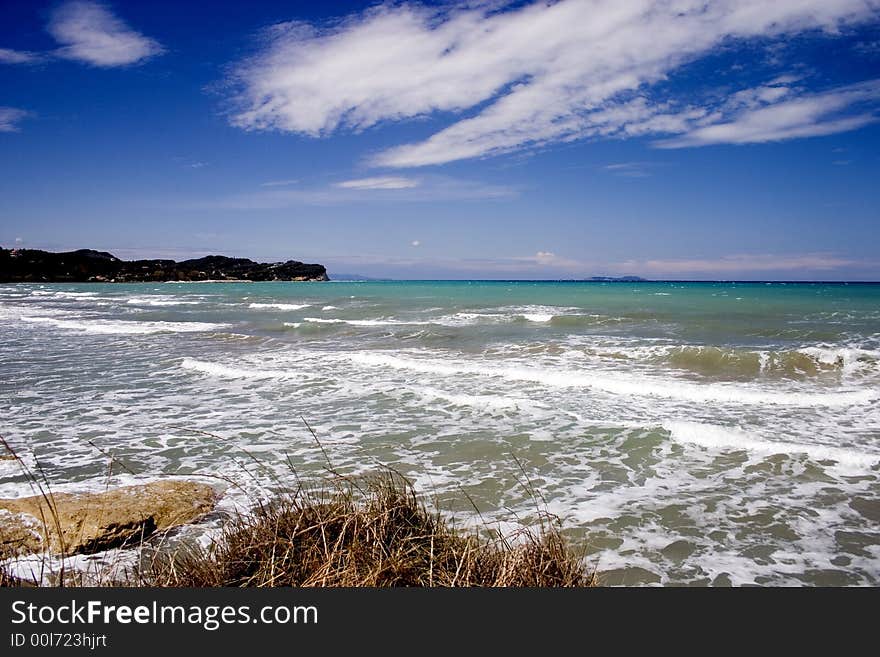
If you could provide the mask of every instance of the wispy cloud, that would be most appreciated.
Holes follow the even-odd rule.
[[[96,2],[76,0],[62,5],[52,13],[47,29],[62,46],[55,51],[58,56],[87,63],[99,67],[115,67],[135,64],[162,53],[164,49],[159,42],[134,30],[116,16],[105,6]]]
[[[18,132],[20,129],[19,123],[32,114],[26,110],[9,107],[0,107],[0,132]]]
[[[588,264],[582,260],[563,256],[550,251],[539,250],[533,256],[519,256],[502,259],[499,264],[506,266],[516,264],[527,269],[546,269],[557,272],[565,272],[569,274],[576,272],[582,272]]]
[[[806,94],[784,85],[768,85],[737,94],[714,114],[714,121],[697,120],[694,127],[677,137],[657,142],[657,146],[664,148],[678,148],[722,143],[735,144],[756,143],[833,134],[861,127],[878,120],[872,109],[880,98],[880,79],[838,88],[823,93]],[[840,114],[870,102],[872,107],[851,115]]]
[[[646,275],[670,275],[743,274],[767,272],[828,271],[864,264],[852,259],[826,253],[790,254],[740,254],[728,255],[715,258],[696,258],[631,260],[613,264],[613,269],[620,271],[628,271]]]
[[[27,51],[21,51],[4,48],[0,48],[0,64],[33,64],[38,63],[44,59],[44,54]]]
[[[603,169],[613,175],[630,178],[640,178],[647,177],[652,175],[650,169],[656,164],[651,162],[624,162],[605,165]]]
[[[372,255],[323,256],[322,262],[330,263],[337,268],[353,268],[381,275],[392,275],[402,277],[439,276],[455,278],[547,278],[580,279],[598,275],[639,275],[647,278],[716,279],[732,278],[751,280],[773,277],[794,280],[801,280],[827,277],[830,281],[845,278],[853,271],[875,268],[878,263],[846,258],[826,253],[788,254],[743,254],[701,258],[631,260],[616,262],[559,256],[551,252],[540,251],[531,256],[504,256],[480,258],[428,258]]]
[[[399,177],[371,177],[367,178],[350,180],[336,183],[336,186],[345,189],[368,190],[386,190],[409,189],[419,186],[419,181],[414,179]]]
[[[398,168],[423,166],[504,153],[539,145],[590,138],[679,135],[678,141],[666,141],[665,147],[784,139],[839,132],[865,125],[870,115],[839,116],[849,104],[877,98],[876,86],[865,86],[861,95],[850,88],[807,98],[786,79],[730,98],[729,102],[693,104],[692,94],[677,96],[656,86],[682,66],[736,40],[779,37],[812,30],[838,31],[841,27],[879,18],[875,0],[664,0],[561,0],[553,3],[537,2],[522,6],[504,1],[434,5],[388,3],[324,27],[300,22],[281,23],[266,31],[260,53],[236,66],[232,79],[239,87],[232,123],[247,130],[278,130],[322,137],[342,129],[358,131],[381,123],[478,108],[476,112],[419,142],[391,147],[373,156],[373,165]]]
[[[471,201],[505,199],[517,196],[519,192],[515,188],[444,176],[424,176],[416,180],[400,179],[396,182],[386,182],[393,179],[366,179],[343,181],[331,184],[291,189],[269,187],[258,192],[237,194],[224,198],[198,203],[199,207],[219,207],[235,209],[267,209],[289,207],[300,205],[334,205],[369,202],[390,203],[409,203],[447,201]]]
[[[289,186],[294,185],[299,183],[299,179],[288,179],[285,180],[268,181],[260,184],[263,187],[272,187]]]

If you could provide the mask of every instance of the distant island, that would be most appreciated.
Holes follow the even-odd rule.
[[[615,277],[601,276],[594,276],[587,280],[597,282],[647,282],[647,279],[637,276],[628,275],[628,276]]]
[[[88,249],[57,253],[31,249],[4,249],[0,246],[0,283],[21,282],[157,282],[180,281],[329,281],[325,266],[318,264],[308,264],[293,260],[273,263],[258,263],[248,259],[213,255],[179,262],[161,259],[124,261],[110,253]]]

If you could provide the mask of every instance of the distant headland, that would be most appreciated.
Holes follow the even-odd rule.
[[[179,281],[186,282],[211,281],[329,281],[325,266],[318,264],[308,264],[293,260],[273,263],[258,263],[248,259],[213,255],[179,262],[164,259],[124,261],[109,253],[88,249],[57,253],[31,249],[0,249],[0,283],[23,282],[157,282]]]

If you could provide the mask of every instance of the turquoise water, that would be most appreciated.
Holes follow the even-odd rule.
[[[326,463],[301,418],[314,428],[338,470],[367,471],[385,463],[407,474],[461,520],[473,517],[469,496],[484,516],[508,530],[533,517],[534,504],[521,482],[525,473],[610,584],[879,584],[880,562],[880,285],[725,283],[335,282],[328,283],[0,285],[0,431],[26,458],[38,459],[56,490],[106,487],[109,452],[116,458],[111,483],[171,475],[234,480],[222,502],[231,507],[292,478],[291,464],[301,476],[319,473]],[[0,461],[0,496],[30,494],[13,464]]]

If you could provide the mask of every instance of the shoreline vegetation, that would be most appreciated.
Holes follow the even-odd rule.
[[[438,511],[429,509],[408,479],[388,468],[369,475],[347,477],[329,468],[327,476],[307,485],[300,481],[295,488],[282,488],[270,501],[256,500],[248,513],[219,513],[214,508],[218,495],[213,487],[187,480],[174,479],[110,489],[102,493],[53,493],[39,468],[35,472],[0,438],[8,458],[16,459],[36,496],[0,501],[0,586],[242,587],[597,587],[597,574],[562,534],[559,519],[539,508],[537,521],[505,536],[485,522],[476,529],[462,530]],[[65,565],[70,557],[120,548],[137,552],[132,563],[106,565],[88,576]],[[208,519],[220,524],[206,547],[177,530]],[[30,577],[13,566],[21,558],[29,559]],[[526,484],[537,503],[537,494]]]
[[[0,283],[55,283],[116,282],[241,282],[286,281],[329,281],[325,266],[318,264],[308,264],[293,260],[271,263],[258,263],[248,259],[213,255],[179,262],[163,259],[124,261],[110,253],[88,249],[58,253],[32,249],[4,249],[0,246]]]

